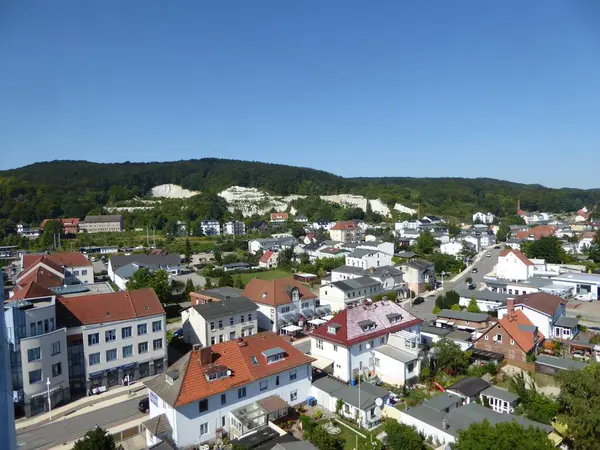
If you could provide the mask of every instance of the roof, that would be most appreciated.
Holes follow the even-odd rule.
[[[447,408],[454,406],[458,406],[462,403],[463,399],[461,396],[447,392],[443,392],[430,398],[427,402],[427,406],[434,409],[439,411],[443,411]]]
[[[318,327],[311,335],[332,342],[347,346],[406,329],[419,324],[423,321],[417,318],[394,302],[385,300],[369,305],[361,305],[354,307],[344,309],[327,322]],[[357,324],[365,320],[369,320],[375,323],[376,326],[371,330],[365,331]],[[387,316],[392,314],[397,314],[400,316],[398,321],[391,323]],[[338,326],[335,334],[328,333],[328,328],[333,325]]]
[[[172,428],[170,424],[166,414],[164,413],[147,420],[143,424],[153,436],[159,437],[163,436],[169,436],[172,432]]]
[[[499,257],[505,257],[510,254],[512,253],[522,262],[526,265],[529,266],[533,266],[534,264],[519,250],[509,248],[504,249],[499,255]]]
[[[355,222],[351,221],[341,221],[343,222],[338,222],[329,230],[353,230],[359,227],[357,225]]]
[[[330,394],[334,397],[340,399],[350,405],[358,408],[363,411],[375,405],[376,399],[381,398],[382,400],[389,395],[389,391],[370,383],[363,382],[358,385],[353,387],[344,385],[342,388]]]
[[[83,223],[99,223],[116,222],[120,222],[122,219],[122,215],[87,215],[84,220]]]
[[[128,264],[133,263],[150,268],[174,267],[180,265],[180,257],[178,254],[158,255],[133,254],[131,255],[116,255],[111,257],[110,261],[113,271]]]
[[[556,229],[552,226],[543,225],[539,225],[530,229],[521,231],[516,234],[516,239],[526,239],[533,234],[534,240],[538,240],[542,238],[542,237],[546,237],[550,236],[554,234]]]
[[[291,406],[278,395],[272,395],[257,401],[257,403],[263,410],[269,414],[276,412],[280,410],[286,409]]]
[[[438,327],[427,324],[422,324],[420,328],[421,333],[425,333],[434,334],[440,336],[445,336],[449,334],[452,330],[445,328]]]
[[[505,389],[498,388],[494,386],[490,386],[490,387],[484,390],[481,394],[487,396],[496,398],[512,403],[518,400],[519,396],[513,393],[512,393]]]
[[[546,355],[538,355],[535,362],[539,364],[559,369],[566,370],[581,370],[587,367],[588,363],[586,362],[569,359],[562,358]]]
[[[575,317],[560,316],[557,320],[554,325],[556,326],[568,328],[574,328],[578,325],[579,321],[579,319]]]
[[[449,333],[446,336],[447,339],[462,341],[471,341],[472,337],[472,335],[470,332],[458,330],[454,330]]]
[[[314,359],[305,355],[282,338],[271,332],[263,332],[241,339],[217,344],[207,348],[190,351],[167,370],[167,373],[177,370],[179,375],[172,385],[166,381],[166,374],[160,374],[144,383],[148,388],[174,408],[215,395],[236,387],[240,387],[264,378],[269,377],[305,364],[310,364]],[[231,371],[230,375],[209,382],[205,374],[205,370],[217,366],[222,366]],[[284,359],[268,364],[262,352],[279,346],[287,355]],[[211,351],[210,363],[204,365],[200,363],[201,351]],[[252,363],[252,357],[256,358],[257,364]]]
[[[145,288],[137,290],[79,296],[58,299],[58,304],[63,306],[63,320],[67,326],[75,326],[77,322],[81,325],[112,322],[156,315],[164,315],[165,312],[156,294],[152,288]]]
[[[305,441],[299,441],[295,442],[278,443],[270,450],[319,450],[314,445],[309,442]]]
[[[23,269],[22,273],[25,272],[36,265],[40,263],[44,264],[50,268],[60,273],[63,273],[62,265],[48,254],[24,254],[23,257]]]
[[[25,276],[18,279],[18,285],[24,286],[30,282],[35,282],[39,285],[45,288],[49,289],[55,287],[62,286],[64,283],[64,276],[59,276],[43,267],[44,266],[38,266]]]
[[[141,265],[132,262],[124,266],[120,267],[114,271],[115,275],[116,275],[123,279],[129,279],[141,268],[145,266]]]
[[[348,291],[352,291],[357,289],[361,289],[366,287],[377,286],[382,284],[377,280],[368,276],[362,276],[362,277],[338,281],[332,283],[332,285],[336,287],[345,292]]]
[[[483,391],[491,386],[488,382],[478,377],[467,377],[460,380],[455,383],[447,388],[447,390],[453,390],[463,394],[468,397],[472,397],[477,395]]]
[[[402,264],[402,265],[419,270],[424,270],[428,268],[432,267],[435,265],[431,262],[426,260],[414,259]]]
[[[463,289],[458,291],[459,297],[469,299],[474,296],[476,300],[491,301],[501,303],[506,303],[507,299],[515,297],[515,295],[492,291],[488,289],[478,290],[467,290]]]
[[[353,250],[350,254],[346,255],[347,257],[358,258],[362,258],[368,255],[377,253],[381,253],[380,251],[376,250],[360,248],[356,248],[358,249]]]
[[[307,288],[306,285],[292,278],[282,278],[270,280],[261,280],[256,278],[250,280],[242,294],[257,303],[265,304],[273,306],[288,304],[292,303],[292,291],[294,288],[298,289],[300,300],[314,299],[317,296]]]
[[[362,269],[364,268],[353,266],[346,265],[335,268],[331,272],[368,276],[373,277],[378,277],[397,276],[402,274],[402,271],[398,268],[390,265],[384,266],[375,267],[367,269]]]
[[[317,379],[313,381],[312,386],[326,393],[331,394],[336,391],[347,385],[338,380],[328,376],[324,376],[324,377]]]
[[[26,283],[17,285],[13,290],[13,294],[9,300],[19,300],[52,296],[55,294],[47,288],[39,284],[35,281],[29,281]]]
[[[389,344],[385,344],[375,348],[375,352],[378,352],[403,363],[407,363],[418,359],[418,356],[407,352]]]
[[[523,305],[550,316],[554,315],[561,305],[568,303],[562,298],[548,293],[540,292],[536,292],[538,293],[526,294],[515,297],[514,301],[514,305]]]
[[[515,310],[513,314],[504,316],[498,323],[510,336],[519,346],[523,351],[528,352],[535,346],[536,342],[543,339],[543,335],[536,328],[532,329],[528,327],[535,327],[532,323],[521,310]],[[495,327],[494,326],[487,331],[492,333]],[[481,339],[486,333],[485,333],[478,339]],[[536,337],[536,331],[537,333],[537,340]]]
[[[192,306],[204,319],[208,320],[228,315],[232,315],[238,312],[253,311],[258,309],[258,306],[251,300],[243,296],[237,297],[225,298],[219,301],[209,301],[205,303]]]
[[[269,260],[275,253],[274,251],[268,250],[260,257],[259,262],[268,262]]]
[[[456,311],[449,309],[445,309],[438,312],[438,317],[449,318],[457,320],[462,320],[472,322],[485,322],[489,320],[489,316],[484,313],[474,313],[466,311]]]
[[[213,288],[197,291],[197,293],[204,296],[218,299],[222,300],[233,297],[237,297],[241,296],[243,291],[240,289],[235,288],[225,286],[227,287],[221,287]]]

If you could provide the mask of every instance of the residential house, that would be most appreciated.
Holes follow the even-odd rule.
[[[545,338],[549,339],[553,337],[554,324],[562,317],[566,316],[566,301],[558,296],[539,292],[541,293],[527,294],[518,296],[511,300],[507,300],[506,306],[501,307],[497,309],[498,316],[499,320],[508,315],[511,307],[515,310],[521,310],[525,315],[539,330]]]
[[[487,328],[490,322],[488,314],[482,313],[474,313],[466,311],[457,311],[450,309],[442,309],[437,315],[436,326],[454,328],[466,331],[473,332]]]
[[[478,213],[473,214],[472,219],[474,223],[479,222],[485,224],[491,224],[493,223],[495,219],[495,215],[494,214],[490,212],[486,213],[480,212],[476,212]]]
[[[50,276],[54,276],[56,280],[52,285],[46,284],[42,284],[47,288],[56,287],[62,285],[85,284],[94,284],[93,265],[86,256],[79,252],[57,252],[50,254],[23,254],[21,257],[21,264],[23,269],[17,277],[17,284],[39,274],[40,270],[45,271]]]
[[[556,228],[552,226],[544,225],[539,225],[529,229],[518,232],[515,237],[518,239],[531,240],[538,240],[544,237],[548,237],[554,235]]]
[[[270,330],[278,333],[284,326],[292,324],[303,326],[306,320],[311,319],[317,314],[317,310],[320,306],[319,300],[315,294],[309,290],[307,286],[291,278],[282,278],[270,280],[262,280],[254,278],[248,283],[243,292],[243,296],[247,297],[258,305],[258,327],[262,330]]]
[[[243,291],[240,289],[235,288],[226,286],[227,287],[220,287],[191,292],[190,295],[191,305],[198,305],[214,301],[218,301],[241,296]]]
[[[433,263],[425,260],[414,259],[404,263],[400,267],[404,275],[404,280],[407,284],[408,288],[416,295],[435,288],[435,268]]]
[[[265,233],[268,231],[269,227],[268,223],[264,221],[256,221],[251,223],[249,227],[248,227],[250,231],[253,231],[261,233]]]
[[[304,215],[296,215],[294,219],[295,222],[300,223],[308,223],[308,218]]]
[[[379,376],[384,379],[389,378],[391,382],[401,383],[416,377],[419,372],[417,352],[420,344],[419,326],[422,321],[409,313],[394,302],[384,300],[376,303],[362,305],[344,309],[327,322],[316,329],[311,335],[311,355],[321,361],[320,369],[330,371],[333,376],[348,383],[355,375]],[[390,336],[398,332],[398,338],[389,342]],[[383,358],[387,364],[382,363]]]
[[[340,258],[345,256],[350,253],[346,250],[336,247],[327,246],[319,249],[317,253],[317,258],[323,259],[326,258]]]
[[[459,257],[462,252],[464,244],[465,245],[463,241],[456,240],[452,240],[448,242],[440,245],[440,252],[444,254],[450,255],[455,257]]]
[[[526,280],[532,277],[534,272],[535,267],[534,263],[527,258],[520,250],[509,249],[507,248],[501,252],[498,258],[498,262],[496,268],[496,276],[499,278],[509,280]]]
[[[285,236],[280,238],[261,238],[253,239],[248,242],[248,250],[250,254],[256,254],[260,252],[264,252],[269,250],[278,251],[283,250],[289,248],[293,248],[298,245],[298,241],[296,238],[289,236]]]
[[[382,291],[397,291],[399,295],[405,295],[407,291],[406,285],[403,280],[403,273],[398,267],[390,266],[371,267],[370,269],[363,269],[359,267],[345,265],[336,268],[331,271],[330,281],[322,280],[322,284],[327,284],[330,282],[342,281],[367,276],[374,279],[380,283]]]
[[[88,215],[83,221],[79,223],[79,231],[90,233],[109,232],[120,232],[124,231],[123,215]]]
[[[406,221],[396,222],[395,225],[395,230],[399,230],[410,229],[417,230],[424,223],[419,220],[404,220]]]
[[[325,376],[314,381],[312,385],[312,394],[317,400],[317,404],[332,412],[336,411],[338,401],[341,401],[341,410],[338,412],[344,417],[353,421],[358,420],[359,426],[367,429],[371,429],[381,424],[383,405],[388,402],[390,392],[382,388],[366,382],[360,383],[356,386],[349,386],[331,377]]]
[[[541,354],[536,357],[535,366],[535,372],[547,375],[556,376],[558,373],[566,371],[582,370],[588,366],[589,362],[572,359],[562,358]]]
[[[149,288],[130,291],[59,298],[57,302],[58,325],[67,328],[68,363],[70,384],[73,392],[79,391],[91,394],[98,388],[105,389],[162,372],[166,366],[167,359],[166,322],[166,314],[154,290]]]
[[[363,249],[375,251],[379,251],[392,256],[394,255],[394,243],[385,241],[375,240],[360,242],[341,242],[333,245],[352,252],[359,249]]]
[[[257,312],[258,306],[251,300],[242,296],[235,296],[193,305],[183,310],[181,314],[182,320],[183,338],[186,343],[194,345],[198,344],[204,347],[256,334],[258,330],[258,316]]]
[[[280,337],[270,332],[265,332],[248,337],[203,348],[196,347],[170,367],[167,372],[143,383],[148,387],[150,404],[149,420],[144,425],[145,430],[156,430],[155,422],[164,423],[159,434],[146,433],[147,445],[155,445],[162,440],[170,440],[180,449],[213,441],[227,433],[232,440],[266,430],[269,422],[286,415],[289,408],[306,401],[311,392],[312,358],[304,354]]]
[[[162,255],[154,254],[133,254],[131,255],[115,255],[110,258],[108,264],[108,275],[111,280],[116,283],[117,275],[117,271],[122,268],[129,265],[131,269],[137,270],[142,267],[148,268],[150,270],[164,270],[171,275],[178,275],[181,270],[181,257],[177,254],[166,254]],[[127,278],[126,275],[120,278]]]
[[[246,234],[246,227],[244,221],[227,221],[223,226],[223,235],[241,236]]]
[[[258,263],[259,267],[263,268],[268,270],[276,268],[278,265],[278,257],[279,253],[271,250],[268,250],[261,256]]]
[[[27,225],[20,223],[16,225],[16,229],[17,233],[18,234],[28,239],[38,239],[42,232],[40,228],[32,228]]]
[[[515,412],[515,408],[519,400],[519,396],[508,391],[508,390],[492,386],[491,386],[480,393],[480,398],[483,404],[485,398],[490,408],[494,411],[504,414],[512,414]]]
[[[369,269],[373,267],[388,266],[392,266],[392,254],[388,254],[380,251],[365,249],[357,249],[346,255],[346,265],[348,266],[359,267],[363,269]]]
[[[333,311],[338,311],[344,309],[350,305],[355,305],[361,303],[365,300],[383,291],[381,282],[369,276],[362,276],[357,278],[352,278],[342,281],[329,282],[320,286],[319,295],[322,302],[329,305]]]
[[[203,236],[214,236],[221,235],[221,228],[220,224],[218,220],[210,219],[200,221],[200,226]]]
[[[470,290],[465,289],[456,291],[459,293],[459,305],[464,308],[468,307],[472,298],[475,298],[478,307],[481,312],[487,312],[494,311],[505,304],[508,298],[514,298],[515,295],[507,294],[499,292],[495,292],[487,289],[481,290]]]
[[[463,405],[476,401],[480,396],[482,392],[491,387],[490,383],[479,377],[466,377],[454,383],[445,389],[447,393],[456,395],[461,397]]]
[[[242,271],[251,269],[252,265],[246,262],[237,262],[233,263],[230,263],[221,265],[224,272],[238,271]]]
[[[508,300],[509,310],[509,314],[502,318],[494,325],[483,331],[483,333],[474,343],[475,348],[481,350],[495,353],[502,354],[506,360],[510,361],[523,363],[527,361],[528,355],[532,355],[545,337],[527,317],[522,310],[515,310],[512,304],[512,300]]]
[[[62,228],[62,233],[66,235],[71,234],[77,234],[79,231],[80,218],[60,218],[58,219],[44,219],[40,225],[40,229],[44,230],[46,223],[50,220],[60,221]]]
[[[444,219],[432,215],[428,215],[423,217],[419,220],[424,224],[440,224],[445,223]]]
[[[289,214],[285,212],[274,212],[276,213],[271,213],[270,216],[271,223],[276,224],[280,224],[286,222],[289,218]]]
[[[329,231],[331,239],[336,241],[343,242],[360,242],[362,239],[362,231],[356,222],[352,221],[343,221],[341,222],[337,222]]]
[[[579,330],[579,319],[575,317],[560,316],[553,324],[553,334],[551,337],[558,339],[565,340],[571,340],[578,334]]]
[[[521,245],[524,241],[524,239],[510,238],[505,242],[505,246],[513,249],[518,250],[520,249]]]

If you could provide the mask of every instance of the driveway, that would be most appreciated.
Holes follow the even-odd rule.
[[[191,279],[194,285],[194,286],[198,286],[202,287],[205,285],[206,281],[205,277],[202,276],[194,272],[190,272],[192,273],[188,273],[175,276],[172,277],[173,280],[181,282],[185,284],[189,278],[190,279]]]

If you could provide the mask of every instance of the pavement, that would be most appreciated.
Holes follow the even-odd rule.
[[[205,285],[206,281],[205,277],[202,276],[195,272],[189,272],[191,273],[187,273],[171,277],[174,280],[185,284],[189,278],[190,279],[191,279],[194,285],[195,286],[199,286],[203,287]]]

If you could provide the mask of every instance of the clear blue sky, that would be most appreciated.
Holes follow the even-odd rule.
[[[314,167],[346,176],[484,176],[553,186],[600,187],[597,175],[600,158],[600,0],[407,1],[303,0],[178,1],[174,0],[28,1],[10,0],[0,4],[0,169],[12,168],[47,159],[87,159],[95,161],[147,161],[213,157],[247,159]]]

